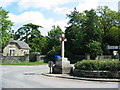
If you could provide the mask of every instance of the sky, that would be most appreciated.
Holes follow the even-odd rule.
[[[30,23],[31,23],[42,26],[44,28],[40,29],[42,35],[46,36],[48,32],[49,31],[51,30],[53,25],[60,26],[63,31],[64,31],[66,26],[67,26],[67,22],[69,21],[69,18],[67,18],[66,14],[70,14],[70,12],[74,10],[75,6],[79,12],[83,12],[85,10],[95,9],[99,6],[107,6],[111,9],[117,11],[118,11],[118,3],[120,0],[0,0],[0,5],[4,10],[9,11],[9,15],[8,13],[9,18],[13,23],[14,21],[14,26],[11,28],[16,31],[19,28],[25,24]]]

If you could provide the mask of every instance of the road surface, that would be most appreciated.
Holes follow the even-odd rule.
[[[76,80],[59,78],[53,77],[49,77],[41,75],[43,73],[47,73],[49,71],[49,67],[48,69],[47,65],[43,65],[27,66],[16,66],[8,65],[4,65],[2,66],[0,66],[1,67],[2,67],[2,79],[0,79],[0,82],[2,82],[2,88],[118,88],[118,83],[116,82],[106,82],[92,81]]]

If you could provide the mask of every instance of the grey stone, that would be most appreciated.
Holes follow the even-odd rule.
[[[3,56],[2,52],[1,54],[0,52],[0,63],[10,63],[14,62],[12,63],[23,62],[29,62],[29,54],[27,54],[24,56]]]
[[[55,66],[53,68],[53,73],[65,74],[69,74],[71,72],[71,68],[70,61],[67,60],[67,58],[64,58],[64,59],[56,61],[55,64]]]
[[[73,74],[76,76],[87,77],[91,77],[104,78],[120,78],[120,74],[119,76],[120,72],[119,70],[119,72],[109,71],[96,71],[84,70],[74,69]]]

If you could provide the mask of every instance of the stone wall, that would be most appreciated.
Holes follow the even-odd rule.
[[[42,55],[38,54],[39,55],[36,55],[37,62],[41,62],[45,61],[45,59],[46,55]]]
[[[85,55],[76,55],[72,58],[70,59],[71,63],[75,63],[82,60],[89,60],[90,58],[91,57],[87,54]],[[110,59],[114,58],[113,57],[112,55],[101,55],[103,56],[98,56],[94,59],[97,60]]]
[[[114,72],[116,71],[97,71],[83,70],[75,69],[74,68],[73,73],[75,76],[86,77],[90,77],[103,78],[120,78],[120,71],[116,72],[118,71]]]
[[[36,52],[31,52],[30,55],[30,62],[43,62],[45,59],[46,55],[41,55],[40,53]]]
[[[22,62],[29,62],[29,55],[27,54],[24,56],[3,56],[2,52],[1,54],[0,52],[0,62],[3,63],[8,63],[15,62],[13,63]]]
[[[0,53],[0,63],[2,63],[2,53]]]
[[[97,60],[110,59],[114,58],[113,57],[112,55],[104,55],[100,56],[97,56],[96,59]]]

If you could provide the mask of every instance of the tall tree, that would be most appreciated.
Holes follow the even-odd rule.
[[[74,11],[69,15],[67,16],[71,19],[70,20],[68,23],[70,24],[70,26],[66,28],[66,35],[68,39],[67,46],[67,53],[69,54],[66,55],[72,56],[70,55],[69,55],[71,51],[72,54],[82,55],[80,54],[90,53],[92,55],[96,53],[97,50],[93,50],[90,45],[96,44],[95,43],[96,42],[101,43],[102,37],[101,38],[101,33],[102,33],[99,27],[98,15],[97,15],[95,10],[91,10],[89,11],[87,10],[82,13],[79,13],[75,8]],[[96,45],[98,45],[97,43]],[[93,55],[95,56],[97,55]],[[94,44],[93,42],[94,41]],[[90,44],[91,43],[93,44]],[[99,45],[100,47],[100,44]]]
[[[101,6],[97,9],[98,15],[99,13],[99,18],[100,28],[103,33],[102,38],[103,36],[102,41],[102,49],[104,50],[104,54],[107,54],[106,46],[109,45],[118,45],[118,38],[116,38],[116,40],[114,38],[119,35],[118,34],[117,32],[118,32],[119,21],[118,23],[119,20],[118,20],[120,16],[117,14],[119,13],[108,8],[108,6]],[[114,37],[113,34],[110,33],[114,33]],[[114,39],[115,41],[113,41]]]
[[[39,28],[43,27],[41,26],[30,23],[23,25],[23,27],[20,27],[15,33],[15,38],[26,42],[27,43],[28,43],[31,48],[31,51],[36,52],[42,52],[43,47],[44,47],[45,42],[46,38],[45,40],[44,36],[42,36],[40,31]]]
[[[7,43],[11,38],[11,34],[10,36],[11,32],[11,27],[13,26],[13,22],[10,22],[12,21],[7,19],[9,18],[8,15],[9,12],[1,8],[3,7],[0,7],[0,8],[0,49],[1,49],[1,47]],[[0,51],[1,51],[1,50],[0,50]]]
[[[57,54],[60,55],[61,53],[60,54],[61,50],[61,47],[60,38],[63,33],[62,29],[58,26],[53,26],[53,28],[48,32],[48,36],[46,37],[47,39],[47,43],[46,41],[47,44],[44,51],[46,51],[44,52],[48,54],[47,55],[50,59],[53,55]]]
[[[32,32],[36,31],[34,30],[39,31],[39,27],[40,29],[41,27],[41,26],[30,23],[29,23],[27,24],[26,24],[19,28],[15,33],[15,39],[17,39],[27,42],[25,43],[29,43],[29,39],[28,41],[29,37],[33,37]],[[39,33],[40,33],[41,32],[39,32]]]
[[[60,40],[59,40],[63,32],[62,31],[60,27],[58,26],[53,26],[51,30],[51,31],[48,32],[47,42],[47,46],[48,48],[47,52],[51,50],[52,50],[53,47],[61,45],[60,44]]]
[[[93,40],[101,42],[102,36],[101,38],[101,33],[102,33],[99,27],[98,15],[97,15],[95,10],[86,11],[88,10],[85,11],[86,19],[85,21],[84,19],[84,21],[81,26],[82,26],[82,28],[84,35],[84,40],[87,44],[88,43]]]
[[[67,35],[65,35],[67,39],[66,46],[66,54],[69,58],[73,58],[70,56],[73,56],[73,54],[77,54],[77,55],[81,53],[82,53],[81,50],[84,51],[82,49],[82,45],[81,45],[83,42],[82,43],[83,39],[83,32],[81,32],[81,25],[85,19],[85,15],[83,13],[79,13],[75,7],[73,12],[70,12],[72,13],[66,16],[70,19],[68,23],[69,25],[70,26],[66,27],[65,34]]]

